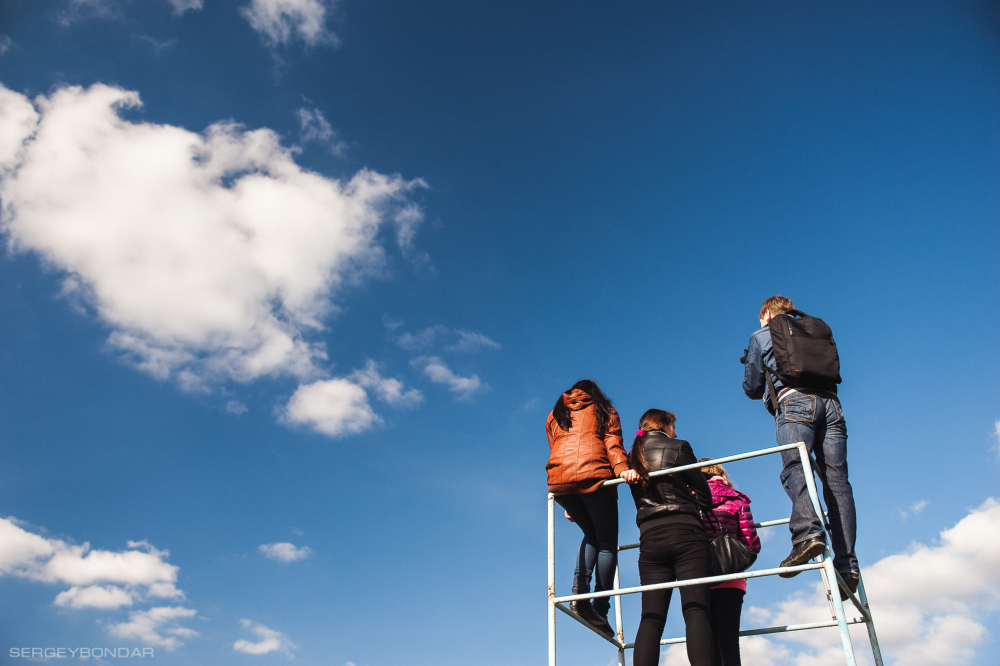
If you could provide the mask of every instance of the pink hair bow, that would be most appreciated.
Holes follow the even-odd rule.
[[[636,436],[639,437],[643,437],[646,435],[646,431],[640,429],[636,431]]]

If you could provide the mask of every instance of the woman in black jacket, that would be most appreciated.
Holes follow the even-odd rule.
[[[676,439],[674,414],[651,408],[643,414],[629,457],[630,467],[640,475],[640,482],[630,487],[637,510],[636,521],[640,530],[639,574],[642,586],[711,576],[711,558],[707,536],[699,512],[711,508],[711,490],[698,467],[683,473],[649,477],[650,472],[696,463],[697,459],[687,441]],[[680,593],[686,630],[688,660],[692,666],[713,666],[713,650],[709,608],[709,590],[706,585],[680,587]],[[635,638],[633,666],[656,666],[659,662],[660,642],[673,589],[643,591],[641,621]]]

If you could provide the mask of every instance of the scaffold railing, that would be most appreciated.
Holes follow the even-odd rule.
[[[555,493],[548,493],[548,665],[556,666],[556,610],[560,610],[617,648],[619,666],[625,666],[625,651],[633,648],[635,644],[625,642],[621,603],[621,596],[652,590],[677,588],[806,571],[819,571],[825,587],[832,617],[829,621],[770,627],[739,631],[740,637],[839,627],[847,665],[857,666],[849,626],[865,623],[876,666],[884,666],[876,634],[874,622],[860,572],[857,593],[852,593],[833,565],[828,529],[825,519],[821,521],[826,548],[816,561],[797,566],[781,567],[620,589],[618,567],[615,572],[612,590],[556,597],[555,590]],[[774,454],[787,450],[798,449],[810,499],[817,515],[825,516],[817,490],[812,459],[805,444],[798,442],[649,473],[653,477]],[[587,599],[614,597],[616,636],[611,639],[568,608],[567,603]],[[843,591],[862,617],[847,618],[841,595],[834,591]],[[754,527],[763,528],[789,523],[789,518],[756,523]],[[685,637],[662,639],[660,645],[684,643]],[[618,546],[618,552],[639,548],[639,543]],[[613,479],[602,484],[608,486],[624,483],[622,479]]]

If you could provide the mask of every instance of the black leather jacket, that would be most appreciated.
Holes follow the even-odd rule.
[[[639,484],[629,486],[637,509],[636,524],[640,525],[651,518],[661,518],[673,514],[688,514],[699,516],[699,509],[710,510],[712,505],[711,491],[705,477],[699,469],[695,468],[684,472],[653,477],[645,489]],[[659,432],[649,432],[645,438],[645,456],[649,472],[681,466],[698,462],[689,443],[685,440],[673,439]],[[695,498],[690,494],[691,489],[695,492]]]

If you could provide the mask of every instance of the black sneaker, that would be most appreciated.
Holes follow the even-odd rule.
[[[841,572],[841,576],[852,593],[856,593],[858,588],[860,576],[858,572]],[[838,589],[840,589],[841,600],[846,601],[850,598],[838,584]]]
[[[602,623],[600,616],[594,611],[590,600],[578,600],[570,603],[570,610],[587,623],[593,625],[597,625]]]
[[[598,612],[594,610],[589,599],[570,602],[570,610],[594,628],[611,638],[615,638],[616,634],[605,616],[601,616]]]
[[[614,629],[610,624],[606,618],[600,618],[599,616],[600,624],[593,624],[594,628],[603,634],[610,638],[615,639],[617,638],[616,633]]]
[[[781,567],[786,567],[802,565],[822,553],[825,548],[825,542],[822,535],[817,535],[794,544],[791,553],[780,564]],[[778,576],[785,578],[789,578],[799,575],[799,571],[778,573]]]

